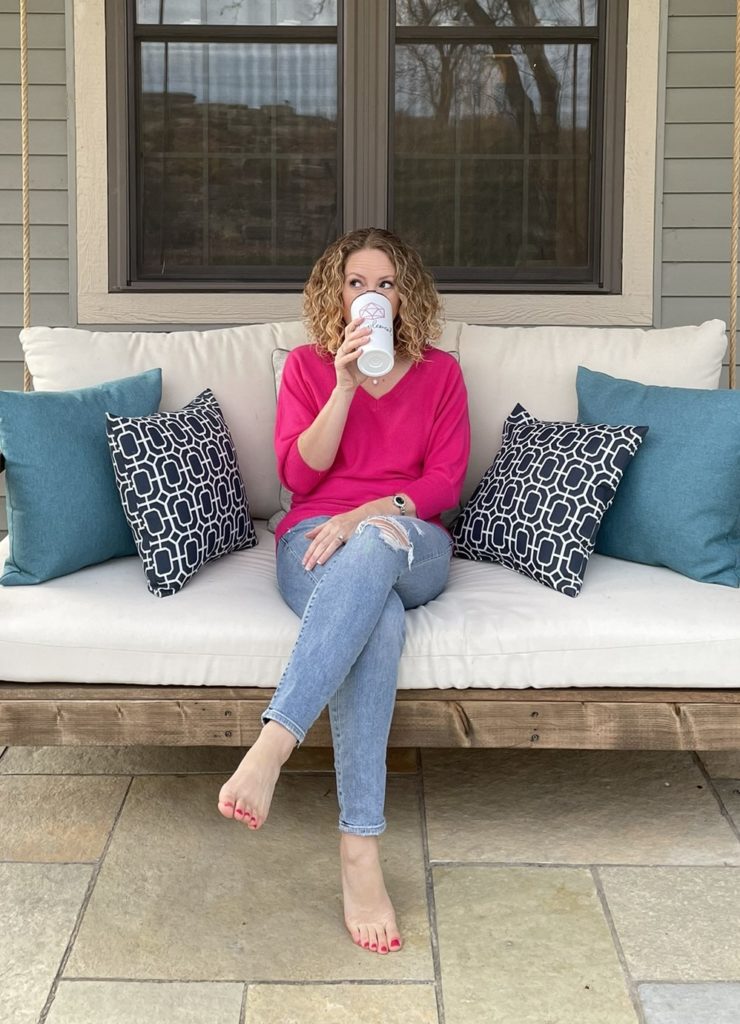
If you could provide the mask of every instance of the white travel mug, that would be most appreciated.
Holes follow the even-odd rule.
[[[394,343],[392,306],[387,297],[378,292],[368,291],[353,300],[350,309],[352,319],[362,317],[365,322],[362,326],[372,328],[371,333],[363,344],[362,353],[356,362],[360,372],[368,376],[377,377],[387,374],[394,367]]]

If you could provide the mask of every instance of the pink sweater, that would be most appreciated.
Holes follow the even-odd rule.
[[[321,357],[312,344],[295,348],[285,361],[277,406],[275,441],[278,474],[284,486],[293,492],[292,508],[275,529],[276,542],[289,528],[307,517],[338,514],[402,491],[414,501],[417,517],[442,526],[438,514],[458,504],[470,451],[470,429],[465,385],[457,360],[447,352],[432,348],[426,350],[423,362],[413,365],[392,389],[377,400],[360,386],[354,395],[334,464],[323,472],[309,467],[298,450],[297,438],[309,426],[326,403],[337,381],[332,361]]]

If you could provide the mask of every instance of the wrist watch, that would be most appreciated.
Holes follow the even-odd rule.
[[[394,504],[398,510],[399,514],[403,516],[408,514],[406,502],[404,496],[400,494],[395,494],[397,495],[393,495],[392,500]]]

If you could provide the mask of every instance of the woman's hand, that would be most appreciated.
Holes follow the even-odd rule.
[[[306,570],[311,570],[317,563],[322,565],[347,541],[361,521],[367,517],[367,511],[362,507],[352,511],[334,516],[318,526],[306,532],[305,536],[313,539],[303,558],[303,565]]]
[[[361,346],[366,343],[372,327],[362,327],[363,317],[358,317],[348,323],[344,332],[344,338],[335,355],[334,363],[338,388],[352,392],[367,379],[367,375],[361,373],[355,364],[361,353]]]

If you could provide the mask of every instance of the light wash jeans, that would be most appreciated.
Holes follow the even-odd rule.
[[[405,638],[405,611],[429,602],[443,591],[448,576],[452,547],[451,537],[437,526],[412,517],[370,516],[325,563],[307,571],[301,561],[311,542],[304,533],[331,517],[321,516],[303,520],[282,535],[277,547],[277,581],[283,599],[302,620],[296,643],[270,703],[261,716],[262,724],[274,719],[290,731],[300,744],[328,702],[333,742],[339,809],[339,831],[360,835],[380,835],[385,829],[386,748],[395,704],[398,666]],[[392,520],[408,535],[409,547],[403,546],[372,520]]]

